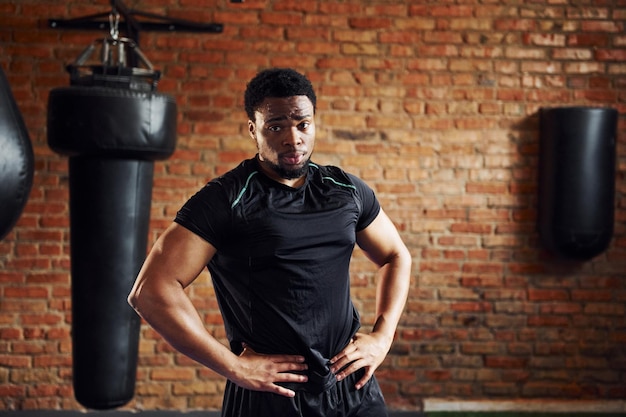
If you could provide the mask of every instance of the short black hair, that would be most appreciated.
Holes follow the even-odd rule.
[[[267,97],[280,98],[304,95],[309,98],[313,106],[314,112],[316,107],[316,96],[312,85],[308,78],[302,74],[290,68],[274,68],[261,71],[248,83],[244,96],[244,102],[245,110],[250,120],[255,120],[254,112]]]

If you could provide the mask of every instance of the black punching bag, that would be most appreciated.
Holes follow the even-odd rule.
[[[69,157],[71,271],[72,279],[72,333],[73,385],[76,400],[89,409],[108,409],[125,405],[134,395],[138,350],[140,319],[127,302],[127,297],[146,255],[151,203],[154,161],[169,157],[175,149],[176,131],[176,104],[172,97],[154,92],[135,71],[116,68],[99,67],[92,77],[73,71],[72,86],[51,90],[48,106],[48,144],[55,151]]]
[[[617,111],[610,108],[564,107],[560,108],[545,108],[540,110],[540,136],[539,214],[538,218],[540,238],[545,247],[561,257],[578,260],[587,260],[607,250],[613,234],[615,188]]]
[[[4,71],[0,67],[0,240],[4,238],[12,229],[19,218],[27,201],[32,187],[34,168],[34,155],[29,135],[20,112],[14,98]]]

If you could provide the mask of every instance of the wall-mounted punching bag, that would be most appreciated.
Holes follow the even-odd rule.
[[[127,302],[127,297],[146,255],[151,203],[154,161],[169,157],[175,149],[176,133],[176,105],[173,98],[150,90],[149,86],[131,73],[111,74],[108,68],[101,68],[93,77],[73,77],[71,86],[51,90],[48,106],[48,144],[55,151],[69,157],[71,272],[72,276],[72,344],[74,393],[78,402],[88,408],[107,409],[121,406],[131,400],[134,394],[138,350],[140,319]]]
[[[28,199],[32,185],[34,169],[34,155],[28,132],[14,98],[4,71],[0,67],[0,240],[4,238],[11,230],[19,218]]]
[[[564,107],[560,108],[545,108],[540,110],[540,130],[539,205],[538,222],[540,238],[545,247],[561,257],[579,260],[587,260],[605,251],[610,243],[613,234],[615,182],[617,110],[608,108]]]

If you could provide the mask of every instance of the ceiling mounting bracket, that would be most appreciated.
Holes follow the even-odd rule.
[[[60,29],[105,30],[110,29],[110,16],[115,16],[119,15],[122,19],[127,37],[139,45],[139,32],[143,30],[152,31],[175,32],[194,32],[221,33],[223,30],[223,25],[219,23],[202,23],[159,15],[127,8],[121,0],[110,0],[112,11],[104,13],[94,14],[77,18],[65,19],[49,19],[48,24],[49,28]],[[244,0],[229,0],[233,3],[242,3]],[[138,17],[144,20],[137,20]]]

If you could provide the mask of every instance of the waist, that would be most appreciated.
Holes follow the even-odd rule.
[[[316,371],[308,370],[307,371],[293,372],[299,374],[306,375],[308,379],[307,382],[302,383],[294,382],[277,382],[276,384],[295,391],[305,391],[312,394],[318,394],[323,392],[334,386],[337,382],[336,376],[329,370],[323,374]]]
[[[276,384],[287,388],[297,392],[305,392],[310,394],[317,395],[332,388],[333,387],[338,384],[345,384],[343,389],[353,388],[357,381],[361,379],[365,373],[365,369],[361,368],[347,377],[343,381],[338,382],[335,375],[331,372],[322,375],[313,371],[297,372],[308,376],[308,381],[304,383],[299,383],[277,382]]]

